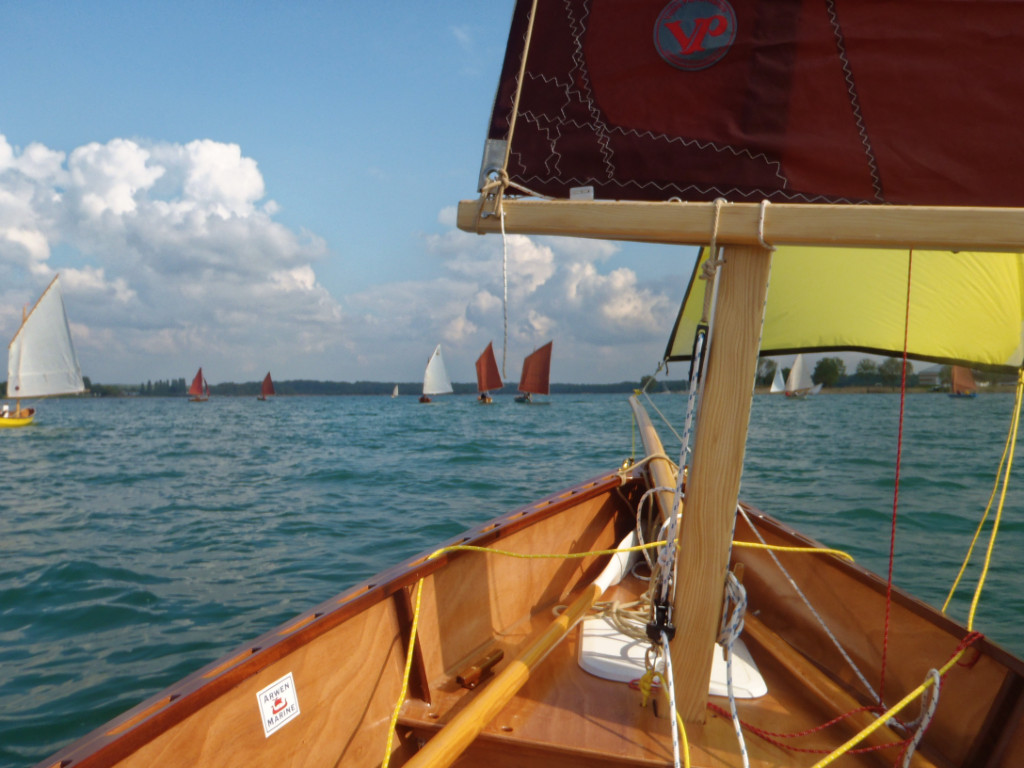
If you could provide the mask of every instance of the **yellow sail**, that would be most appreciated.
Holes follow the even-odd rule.
[[[805,247],[781,247],[774,251],[761,348],[763,356],[804,351],[856,350],[870,353],[898,355],[903,353],[905,328],[909,357],[943,363],[963,363],[977,369],[1016,370],[1024,364],[1024,256],[1020,253],[980,253]],[[701,318],[706,281],[697,278],[708,251],[703,248],[665,354],[671,360],[689,359],[695,330]]]

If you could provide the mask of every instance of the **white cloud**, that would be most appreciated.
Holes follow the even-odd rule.
[[[642,285],[631,268],[606,266],[620,251],[618,244],[584,239],[480,236],[455,230],[455,208],[440,210],[441,233],[423,235],[423,258],[432,259],[434,278],[414,281],[402,277],[343,296],[332,296],[316,270],[329,255],[327,244],[314,233],[291,229],[275,219],[276,210],[255,160],[244,155],[239,145],[200,140],[178,144],[119,139],[76,147],[66,154],[35,143],[19,150],[0,135],[0,269],[6,278],[0,289],[0,335],[11,338],[23,304],[32,302],[55,272],[61,271],[69,314],[84,372],[98,382],[125,382],[190,375],[200,363],[212,382],[255,377],[272,367],[276,378],[377,379],[408,381],[418,377],[433,345],[442,341],[450,371],[456,382],[473,379],[473,361],[490,340],[512,369],[535,347],[555,338],[554,380],[599,381],[640,370],[634,361],[659,354],[676,307],[658,285]],[[506,308],[508,316],[508,348],[503,348]]]

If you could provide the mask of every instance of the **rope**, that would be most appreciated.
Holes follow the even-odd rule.
[[[944,603],[941,610],[945,613],[973,555],[974,548],[979,539],[998,491],[1008,457],[1012,460],[1020,414],[1020,406],[1024,381],[1024,370],[1018,373],[1018,381],[1014,408],[1003,452],[997,469],[996,478],[984,512],[977,527],[963,562]],[[1006,469],[1006,480],[1010,470]],[[998,509],[1002,509],[1002,498]],[[1005,479],[1003,497],[1005,499]]]
[[[1024,398],[1024,370],[1018,374],[1018,382],[1014,412],[1011,432],[1010,449],[1007,461],[1002,490],[991,534],[981,575],[972,601],[968,619],[968,629],[973,629],[973,623],[983,587],[990,567],[992,555],[1003,511],[1013,459],[1021,410],[1022,398]]]
[[[840,757],[865,738],[884,725],[892,718],[913,701],[920,696],[946,674],[962,657],[973,643],[980,639],[981,635],[975,632],[964,638],[952,656],[938,671],[938,678],[931,671],[923,683],[909,693],[895,705],[849,740],[813,766],[813,768],[824,768]]]
[[[384,759],[381,764],[381,768],[388,768],[392,752],[392,745],[401,708],[407,694],[410,677],[419,618],[423,583],[421,578],[417,583],[409,642],[401,686],[398,699],[390,721],[386,743]]]
[[[766,216],[767,209],[770,203],[768,199],[763,199],[760,203],[759,209],[758,236],[759,243],[762,248],[769,251],[775,251],[775,246],[768,244],[765,240],[764,234],[765,230]]]
[[[907,284],[901,386],[895,477],[894,482],[893,508],[891,520],[890,543],[885,609],[882,653],[880,666],[879,703],[883,703],[890,627],[893,583],[893,573],[895,557],[895,546],[900,479],[907,373],[907,353],[909,330],[910,303],[913,250],[908,251]]]
[[[835,647],[867,691],[871,692],[877,701],[881,700],[872,686],[820,614],[772,550],[772,547],[766,544],[759,530],[755,527],[744,509],[740,506],[737,511],[743,518],[762,544],[768,549],[770,556],[798,596],[832,642]],[[735,546],[739,542],[733,542]]]
[[[901,768],[910,768],[911,759],[933,718],[938,705],[939,695],[942,680],[937,670],[933,669],[928,672],[933,686],[922,694],[921,713],[918,720],[918,725],[913,736],[906,744]]]
[[[747,604],[747,596],[746,591],[733,572],[729,571],[726,578],[725,601],[725,609],[723,613],[723,623],[718,642],[725,649],[726,669],[726,681],[732,722],[737,738],[744,768],[749,768],[749,760],[737,707],[732,675],[733,646],[739,638],[744,626],[744,617]],[[734,605],[731,614],[727,609],[730,602]]]
[[[797,547],[777,545],[769,545],[763,542],[751,542],[734,540],[731,545],[735,548],[743,548],[774,551],[775,552],[795,552],[809,554],[824,554],[831,555],[850,562],[854,562],[854,558],[849,554],[841,550],[824,547]]]

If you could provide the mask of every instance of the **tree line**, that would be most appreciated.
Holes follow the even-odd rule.
[[[811,378],[814,383],[830,388],[857,387],[900,387],[903,375],[903,362],[902,358],[888,357],[879,363],[869,358],[860,359],[853,374],[847,372],[845,361],[838,357],[824,357],[817,362]],[[758,362],[757,384],[770,387],[778,367],[776,361],[762,357]],[[976,381],[996,384],[1014,382],[1014,376],[979,372],[974,372]],[[921,386],[921,373],[915,372],[912,362],[907,360],[907,385],[911,387]],[[951,380],[951,366],[940,366],[937,386],[948,388]],[[788,379],[790,368],[782,368],[782,379]]]

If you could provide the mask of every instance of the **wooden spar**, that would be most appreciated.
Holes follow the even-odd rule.
[[[715,642],[717,638],[736,511],[772,253],[760,247],[733,246],[723,249],[725,265],[719,266],[717,299],[705,369],[683,520],[680,527],[676,585],[672,619],[677,631],[671,647],[677,709],[686,722],[704,722]]]
[[[763,240],[774,245],[839,245],[851,247],[914,248],[950,250],[1016,251],[1024,249],[1024,209],[996,208],[785,204],[766,206]],[[701,246],[709,241],[715,207],[713,203],[606,201],[523,200],[503,200],[506,233],[563,236]],[[721,208],[716,241],[721,245],[757,245],[761,207],[755,203],[725,203]],[[459,202],[457,223],[460,229],[481,234],[501,232],[499,216],[480,216],[482,199]]]
[[[600,596],[600,587],[594,582],[560,615],[552,622],[541,636],[525,649],[477,693],[471,702],[449,722],[409,760],[404,764],[404,768],[444,768],[453,764],[483,729],[502,709],[529,679],[531,671],[589,610]]]
[[[637,430],[646,456],[664,454],[664,449],[659,436],[654,428],[646,411],[635,396],[631,396],[629,400],[637,425]],[[651,486],[672,489],[676,486],[677,476],[670,462],[667,458],[652,458],[648,463],[651,480]],[[666,520],[673,507],[674,491],[666,490],[655,493]]]

